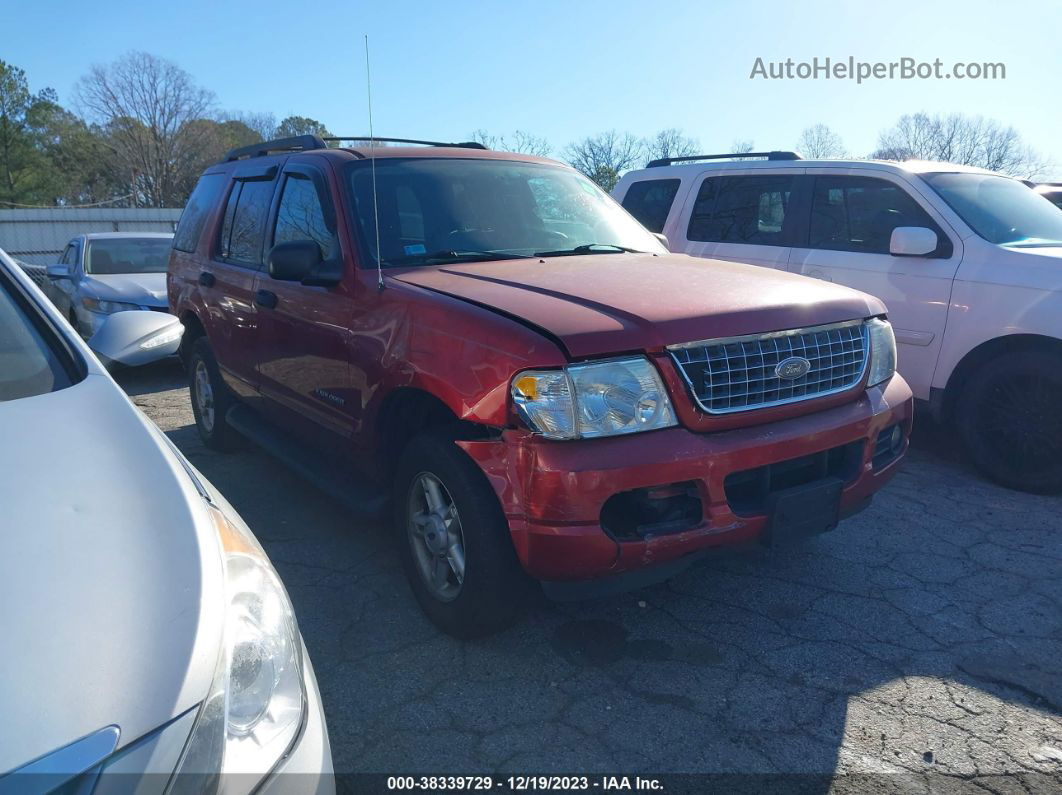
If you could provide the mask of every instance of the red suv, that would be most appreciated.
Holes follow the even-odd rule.
[[[848,288],[755,266],[674,255],[595,184],[568,166],[540,158],[485,150],[477,144],[330,147],[320,138],[302,136],[235,150],[200,178],[177,229],[168,280],[170,307],[186,324],[183,347],[198,430],[207,446],[225,449],[239,432],[283,452],[332,491],[388,495],[405,567],[419,604],[443,630],[464,637],[491,632],[511,621],[531,578],[559,598],[626,588],[666,578],[711,548],[754,541],[778,543],[832,529],[839,520],[864,507],[896,471],[913,421],[911,391],[895,370],[895,343],[881,301]],[[711,220],[751,235],[763,221],[758,208],[737,206]]]

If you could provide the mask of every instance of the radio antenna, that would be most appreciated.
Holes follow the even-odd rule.
[[[364,34],[364,39],[366,66],[367,93],[370,159],[371,166],[376,252],[376,260],[378,280],[378,289],[382,291],[385,287],[382,271],[377,191],[375,160],[375,142],[372,117],[371,82],[368,35]]]

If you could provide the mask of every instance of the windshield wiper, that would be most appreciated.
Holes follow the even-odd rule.
[[[401,257],[384,260],[384,265],[395,266],[414,263],[419,264],[435,264],[447,262],[452,263],[464,261],[479,261],[521,259],[534,258],[530,255],[497,251],[481,250],[441,250],[431,253],[413,254]]]
[[[628,253],[649,253],[643,251],[616,244],[606,243],[589,243],[569,249],[563,249],[548,251],[536,252],[534,256],[540,257],[551,256],[563,256],[596,253],[613,253],[617,252]],[[598,251],[598,249],[611,249],[611,251]]]

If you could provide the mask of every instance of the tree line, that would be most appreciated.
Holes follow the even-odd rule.
[[[182,207],[204,167],[221,159],[229,149],[271,139],[305,134],[332,135],[323,123],[306,116],[289,116],[279,121],[271,112],[220,111],[214,93],[198,85],[189,73],[173,63],[144,52],[130,52],[110,64],[92,66],[74,87],[73,110],[62,106],[55,91],[49,88],[32,93],[24,70],[0,60],[0,207],[107,205],[111,206]],[[1014,127],[976,115],[915,113],[904,115],[879,135],[878,148],[864,155],[851,154],[835,131],[820,123],[804,129],[794,146],[805,157],[825,158],[928,159],[977,166],[1024,178],[1041,177],[1052,165],[1025,143]],[[597,133],[557,149],[546,138],[519,130],[507,135],[475,130],[469,138],[495,149],[557,157],[571,164],[609,191],[624,172],[660,158],[681,157],[703,153],[699,140],[671,127],[646,138],[614,130]],[[753,140],[734,140],[729,151],[739,154],[754,151]]]

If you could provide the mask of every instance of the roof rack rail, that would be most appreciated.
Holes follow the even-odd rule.
[[[272,140],[233,149],[228,152],[225,157],[225,163],[245,158],[264,156],[274,152],[308,150],[327,148],[325,140],[315,135],[303,135],[292,137]]]
[[[450,147],[486,150],[486,146],[478,142],[471,141],[465,142],[443,142],[398,138],[390,138],[370,136],[329,136],[322,139],[324,141],[370,141],[386,143],[398,143],[415,144],[438,147]]]
[[[661,158],[650,161],[646,167],[650,168],[670,165],[674,163],[704,160],[727,159],[762,158],[777,161],[789,161],[803,159],[798,153],[790,151],[771,151],[767,152],[749,152],[718,154],[712,154]]]

